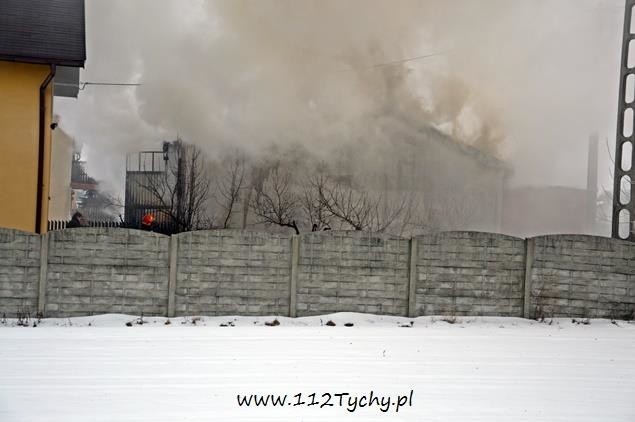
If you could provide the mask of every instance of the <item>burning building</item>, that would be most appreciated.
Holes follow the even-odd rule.
[[[340,155],[337,167],[342,172],[348,167],[358,184],[364,184],[387,194],[401,193],[416,197],[419,204],[416,210],[418,216],[413,222],[414,231],[427,230],[459,230],[500,231],[505,180],[511,174],[505,163],[494,156],[472,146],[457,140],[431,126],[423,126],[418,129],[397,120],[387,119],[376,123],[377,135],[371,143],[362,141],[356,146],[347,145],[348,152]]]
[[[180,221],[178,231],[200,228],[242,228],[277,227],[281,230],[292,228],[299,232],[318,229],[385,231],[403,235],[442,230],[465,230],[500,231],[504,184],[509,171],[502,161],[472,146],[462,143],[429,125],[417,130],[399,119],[378,119],[367,136],[341,143],[329,150],[310,150],[301,143],[270,148],[266,154],[248,156],[243,152],[238,152],[240,159],[230,155],[218,157],[216,162],[209,163],[201,157],[195,160],[198,149],[178,141],[163,144],[163,151],[143,151],[127,157],[125,220],[131,227],[138,227],[144,215],[150,213],[165,223]]]

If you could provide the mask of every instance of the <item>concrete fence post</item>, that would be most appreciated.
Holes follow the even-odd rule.
[[[416,288],[418,276],[417,262],[418,258],[418,245],[417,238],[414,237],[409,240],[409,256],[408,279],[409,284],[408,293],[408,317],[412,318],[416,317]]]
[[[177,278],[178,252],[178,235],[171,235],[169,242],[169,268],[168,291],[167,317],[175,317],[175,298]]]
[[[45,315],[46,297],[46,289],[48,266],[48,257],[49,237],[49,233],[45,233],[40,236],[40,268],[38,284],[38,289],[37,312],[43,316]]]
[[[290,285],[289,312],[289,317],[295,318],[297,315],[297,284],[299,268],[300,240],[300,236],[294,235],[291,240],[292,246],[290,281]]]
[[[532,273],[534,260],[535,248],[535,239],[526,239],[525,273],[524,282],[523,290],[524,288],[523,305],[523,317],[529,320],[530,316],[532,281]]]

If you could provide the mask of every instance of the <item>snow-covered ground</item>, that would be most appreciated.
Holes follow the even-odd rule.
[[[336,314],[327,316],[295,319],[277,318],[279,326],[265,326],[275,318],[224,317],[174,318],[166,326],[164,318],[144,318],[145,324],[139,325],[133,316],[116,315],[44,320],[36,327],[17,327],[14,319],[0,324],[0,422],[48,421],[277,421],[577,421],[635,421],[635,324],[592,319],[588,325],[561,319],[546,323],[509,318],[459,318],[453,323],[430,317],[413,319],[352,314]],[[238,406],[236,395],[289,395],[282,407]],[[368,400],[372,389],[374,397],[392,397],[392,404],[385,414],[379,404],[359,407]],[[328,397],[331,393],[330,406],[319,407]],[[299,392],[305,404],[296,407]],[[396,413],[396,402],[400,400],[405,403]],[[337,326],[325,326],[331,319]],[[333,396],[345,392],[350,396]],[[308,406],[313,400],[321,404]]]

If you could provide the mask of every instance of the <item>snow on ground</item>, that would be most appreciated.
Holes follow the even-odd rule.
[[[118,315],[42,320],[36,328],[16,326],[16,319],[0,323],[0,422],[47,421],[366,421],[602,421],[635,422],[635,324],[626,322],[553,320],[551,324],[512,318],[467,318],[447,319],[424,317],[414,319],[341,313],[327,316],[292,319],[277,317],[232,317],[172,318],[167,326],[164,318],[144,318],[145,324],[138,324],[139,317]],[[238,407],[236,395],[289,395],[282,407]],[[371,390],[375,396],[391,396],[393,403],[385,414],[379,405],[356,407],[347,400],[368,398]],[[395,412],[398,395],[408,399],[412,389],[412,406],[406,404]],[[320,407],[327,394],[347,393],[351,396],[331,396],[331,406]],[[311,392],[320,405],[309,406]],[[294,407],[299,392],[305,404]],[[280,325],[266,326],[277,319]],[[324,325],[332,319],[336,326]]]

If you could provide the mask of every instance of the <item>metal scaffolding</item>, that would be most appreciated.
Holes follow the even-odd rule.
[[[635,170],[632,165],[635,160],[635,149],[633,145],[635,141],[634,127],[635,123],[635,23],[633,16],[635,0],[626,0],[625,18],[624,22],[618,109],[618,118],[614,170],[613,211],[612,220],[612,237],[621,239],[635,241],[635,201],[633,197],[633,182],[635,178]]]

